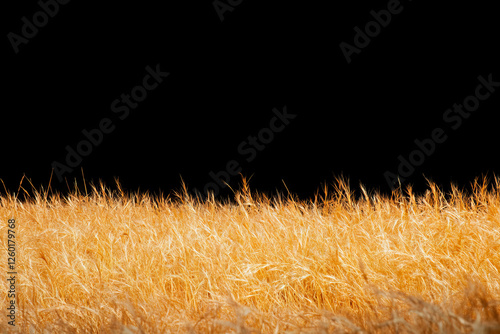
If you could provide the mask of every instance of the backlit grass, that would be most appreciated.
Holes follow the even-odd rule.
[[[0,197],[1,236],[6,241],[8,219],[15,218],[17,226],[18,311],[15,331],[26,333],[230,333],[330,333],[340,332],[393,333],[471,332],[500,333],[500,179],[496,178],[491,183],[476,181],[470,193],[453,187],[451,193],[444,193],[431,183],[425,195],[415,196],[409,188],[386,197],[361,189],[362,197],[356,198],[346,183],[339,179],[333,187],[322,189],[313,201],[300,201],[289,195],[269,198],[250,191],[245,180],[231,202],[197,200],[184,191],[173,197],[161,198],[143,194],[124,194],[118,186],[115,191],[102,185],[76,190],[66,197],[46,191],[24,190],[25,181],[19,192],[31,195],[21,201],[12,193]],[[7,291],[6,274],[7,248],[2,242],[3,291]],[[4,314],[0,327],[2,332],[14,330],[6,323]],[[7,304],[7,294],[2,292],[3,306]]]

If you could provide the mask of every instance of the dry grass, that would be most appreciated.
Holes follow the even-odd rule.
[[[77,190],[67,197],[42,191],[31,191],[31,199],[21,201],[10,193],[0,198],[1,236],[7,236],[6,220],[13,217],[17,220],[18,260],[18,298],[17,330],[24,333],[323,333],[350,332],[379,333],[500,333],[500,178],[491,183],[476,182],[470,194],[455,188],[446,195],[432,183],[424,196],[416,196],[407,188],[404,193],[397,191],[390,197],[366,193],[356,200],[344,181],[337,182],[332,192],[325,189],[315,200],[306,202],[283,196],[271,198],[250,192],[245,181],[234,202],[201,201],[194,199],[185,192],[173,198],[154,198],[146,194],[128,194],[100,186],[91,188],[88,195]],[[3,319],[0,332],[11,331]],[[2,254],[6,254],[6,244],[2,242]],[[1,294],[5,305],[8,296]],[[5,292],[8,287],[1,276]]]

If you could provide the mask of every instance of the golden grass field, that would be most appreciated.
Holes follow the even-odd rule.
[[[361,196],[356,199],[346,182],[339,180],[331,187],[321,188],[314,200],[301,201],[290,195],[268,197],[250,191],[245,180],[231,202],[203,201],[191,197],[185,189],[173,197],[156,197],[146,194],[124,194],[118,185],[115,190],[99,185],[77,190],[66,197],[42,190],[26,189],[24,182],[17,194],[25,194],[29,199],[19,199],[12,192],[0,197],[1,236],[6,241],[8,219],[16,218],[18,308],[15,329],[6,322],[7,293],[3,293],[1,332],[46,333],[392,333],[500,333],[500,178],[490,181],[475,181],[470,191],[454,188],[445,194],[431,182],[425,195],[415,196],[409,187],[385,197],[362,189]],[[2,286],[6,292],[7,246],[2,241]]]

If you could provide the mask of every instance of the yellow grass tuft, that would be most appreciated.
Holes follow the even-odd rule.
[[[7,236],[7,219],[15,218],[17,225],[18,312],[15,330],[26,333],[362,333],[500,333],[500,178],[491,183],[475,181],[471,193],[454,187],[446,194],[431,182],[427,193],[417,197],[410,188],[385,196],[370,193],[362,187],[358,199],[343,180],[338,180],[332,192],[327,187],[312,201],[301,201],[289,195],[269,197],[250,191],[246,182],[233,201],[200,200],[192,197],[185,189],[175,197],[162,198],[140,193],[128,194],[99,185],[83,191],[76,190],[68,196],[33,190],[30,197],[22,200],[12,193],[0,197],[1,236]],[[0,325],[1,332],[15,332],[6,322],[4,317]],[[4,270],[2,276],[3,290],[8,291]],[[2,242],[2,255],[7,253],[6,244]],[[8,295],[2,293],[4,306]]]

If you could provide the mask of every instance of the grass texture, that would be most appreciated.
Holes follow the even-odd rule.
[[[300,200],[289,194],[269,197],[251,191],[245,178],[231,201],[203,200],[192,197],[185,188],[171,197],[152,196],[146,193],[123,193],[119,185],[113,190],[101,184],[75,190],[68,196],[37,189],[27,191],[21,184],[19,193],[7,193],[0,197],[1,236],[6,239],[8,218],[16,218],[18,307],[16,327],[8,326],[3,315],[0,332],[45,333],[427,333],[500,333],[500,179],[495,177],[493,181],[475,180],[468,191],[453,186],[445,193],[431,182],[425,194],[415,195],[410,188],[395,190],[391,196],[370,193],[361,186],[357,197],[343,179],[321,189],[313,200]],[[5,269],[7,261],[6,241],[1,243]],[[7,293],[2,293],[3,309],[6,315]],[[2,274],[3,292],[8,290],[4,270]]]

